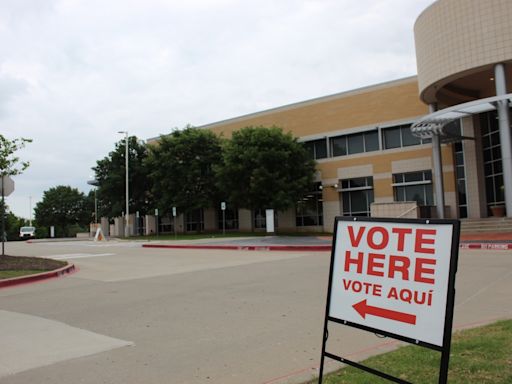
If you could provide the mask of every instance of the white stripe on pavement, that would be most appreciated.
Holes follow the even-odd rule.
[[[74,254],[61,254],[55,255],[41,256],[45,258],[50,258],[55,260],[72,259],[84,258],[99,257],[109,256],[116,255],[115,253],[91,254],[93,253],[78,253]]]

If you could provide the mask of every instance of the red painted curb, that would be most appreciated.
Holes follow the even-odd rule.
[[[268,246],[246,245],[175,245],[153,244],[143,244],[142,247],[147,248],[162,248],[185,249],[204,249],[227,250],[256,251],[331,251],[331,245],[319,245],[315,246],[299,245],[272,245]]]
[[[142,247],[147,248],[159,248],[182,249],[201,249],[224,250],[253,251],[331,251],[331,245],[315,245],[311,246],[305,245],[272,245],[268,246],[246,245],[179,245],[157,244],[143,244]],[[512,250],[512,243],[460,243],[460,249],[498,250]]]
[[[52,278],[59,277],[66,274],[69,274],[75,271],[75,267],[74,264],[69,264],[65,266],[56,270],[44,272],[36,274],[0,280],[0,288],[7,287],[15,285],[24,284],[46,279]]]
[[[461,243],[460,246],[461,249],[469,249],[490,250],[511,250],[512,248],[512,243]]]

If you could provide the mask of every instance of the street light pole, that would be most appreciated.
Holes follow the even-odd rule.
[[[29,226],[32,226],[32,196],[29,196]]]
[[[117,131],[121,134],[125,134],[125,201],[125,226],[124,230],[125,234],[125,237],[129,237],[130,233],[129,230],[129,163],[128,158],[129,154],[128,131]]]

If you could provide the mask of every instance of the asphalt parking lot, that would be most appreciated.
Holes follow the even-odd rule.
[[[7,383],[244,383],[267,384],[297,383],[314,376],[319,362],[330,252],[287,252],[145,249],[138,242],[116,242],[99,243],[82,241],[42,243],[7,243],[6,252],[12,255],[41,256],[70,260],[79,270],[72,275],[37,283],[0,289],[0,327],[3,333],[0,355],[0,383]],[[512,287],[512,251],[461,251],[456,287],[455,328],[464,328],[512,317],[511,295]],[[392,348],[397,343],[341,326],[330,328],[330,342],[334,352],[357,359]]]

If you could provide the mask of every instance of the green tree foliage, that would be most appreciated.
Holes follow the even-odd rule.
[[[17,216],[13,213],[9,212],[8,206],[4,204],[0,200],[0,208],[2,212],[5,208],[6,213],[5,220],[5,231],[7,240],[17,240],[19,237],[19,231],[20,227],[24,226],[28,226],[28,220],[26,220]]]
[[[48,227],[55,226],[57,237],[66,236],[73,236],[78,230],[87,230],[87,226],[91,221],[92,212],[89,199],[81,192],[78,189],[67,186],[56,186],[44,192],[42,201],[37,203],[35,209],[35,218],[38,226]]]
[[[290,133],[284,134],[280,128],[274,126],[269,128],[260,126],[256,127],[246,127],[238,131],[234,132],[231,140],[226,141],[223,154],[224,160],[223,166],[217,168],[219,187],[224,191],[227,201],[240,208],[255,209],[271,208],[280,211],[293,207],[302,196],[310,187],[314,176],[315,164],[303,146]]]
[[[15,155],[17,151],[25,147],[25,144],[32,141],[29,139],[22,138],[10,140],[0,134],[0,177],[17,175],[22,173],[29,166],[29,162],[20,161],[19,157]],[[4,246],[3,242],[7,236],[6,230],[5,203],[3,196],[2,195],[1,208],[1,218],[0,239],[2,239],[2,256],[4,253]]]
[[[7,175],[11,176],[20,174],[29,166],[29,162],[25,162],[21,161],[15,154],[17,151],[25,147],[25,144],[32,141],[29,139],[22,138],[10,140],[6,138],[0,134],[0,175],[3,176]]]
[[[153,184],[152,193],[161,212],[169,212],[174,205],[182,212],[189,212],[195,209],[210,207],[216,201],[218,194],[213,167],[220,164],[222,157],[221,139],[210,131],[191,127],[187,127],[183,130],[174,132],[169,135],[161,136],[159,143],[151,148],[147,164]]]
[[[124,139],[116,143],[114,151],[110,152],[108,156],[101,160],[97,161],[97,165],[91,169],[94,169],[96,179],[99,183],[97,194],[98,202],[99,216],[113,217],[120,216],[125,210],[125,141]],[[130,199],[129,206],[131,214],[138,211],[142,214],[148,213],[152,205],[152,201],[150,193],[151,187],[149,183],[148,172],[144,164],[148,155],[148,151],[146,145],[138,140],[136,136],[130,136],[129,141],[129,195]]]

